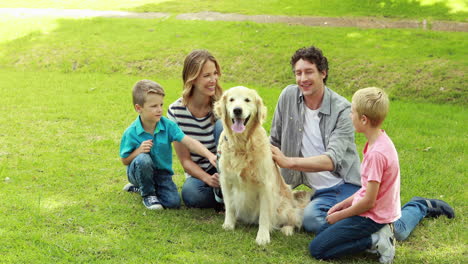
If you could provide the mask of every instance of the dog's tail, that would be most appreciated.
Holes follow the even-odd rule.
[[[301,191],[296,190],[292,192],[294,197],[295,206],[301,209],[303,209],[307,206],[310,201],[312,194],[313,193],[309,191],[299,190]]]
[[[292,221],[294,227],[295,226],[299,231],[302,227],[303,217],[304,213],[304,209],[308,204],[310,201],[313,192],[301,190],[300,191],[296,190],[292,193],[293,195],[294,210],[295,212],[294,217],[294,221]]]

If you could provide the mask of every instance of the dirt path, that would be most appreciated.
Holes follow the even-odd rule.
[[[198,13],[188,13],[176,15],[176,19],[185,20],[224,21],[250,21],[260,23],[283,23],[293,25],[318,26],[327,27],[347,27],[370,28],[419,28],[424,30],[449,31],[468,32],[468,23],[460,22],[434,21],[431,22],[414,20],[401,20],[367,17],[352,18],[328,17],[298,17],[265,15],[252,15],[228,14],[213,12],[202,12]],[[108,17],[117,18],[141,18],[148,19],[170,17],[172,14],[153,12],[143,13],[119,11],[98,11],[94,10],[62,9],[41,9],[19,8],[0,8],[0,15],[12,15],[18,17],[26,17],[43,16],[73,18]]]
[[[421,21],[415,20],[401,20],[366,17],[353,18],[327,17],[296,17],[284,16],[262,15],[252,15],[230,14],[226,14],[214,12],[202,12],[198,13],[193,13],[181,14],[176,16],[177,19],[186,20],[224,21],[250,21],[260,23],[284,23],[294,25],[316,26],[329,27],[347,27],[370,28],[419,28],[427,30],[446,31],[455,31],[468,32],[468,23],[456,22],[434,21],[430,23],[425,20]]]

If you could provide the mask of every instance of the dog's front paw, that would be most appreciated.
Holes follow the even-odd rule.
[[[222,226],[224,230],[234,230],[235,226],[235,225],[236,224],[232,223],[225,221],[223,225]]]
[[[281,231],[284,235],[289,236],[291,236],[292,235],[294,231],[294,227],[292,226],[283,226],[281,229]]]
[[[259,230],[257,234],[256,241],[257,244],[260,245],[265,245],[269,243],[270,243],[270,233],[268,231],[264,230]]]

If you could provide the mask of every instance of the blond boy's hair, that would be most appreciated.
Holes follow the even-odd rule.
[[[375,127],[380,125],[384,121],[389,110],[389,100],[387,95],[382,89],[375,87],[367,87],[359,90],[355,92],[352,98],[353,109],[359,116],[364,115],[369,119],[372,126]]]
[[[139,104],[137,105],[143,106],[146,101],[147,95],[151,93],[160,95],[164,97],[165,95],[164,91],[162,87],[162,86],[155,82],[150,80],[141,80],[136,83],[133,88],[132,94],[133,100],[133,105]]]

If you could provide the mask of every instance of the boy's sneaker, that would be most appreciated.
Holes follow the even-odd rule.
[[[414,197],[409,201],[414,201],[422,204],[426,206],[427,206],[427,212],[426,216],[429,217],[438,217],[442,215],[446,215],[449,218],[454,218],[455,214],[454,210],[449,204],[444,201],[435,199],[429,199],[421,197]]]
[[[143,203],[147,209],[154,210],[156,210],[163,209],[163,207],[159,201],[157,197],[158,196],[145,196],[147,197],[143,197]]]
[[[123,191],[125,191],[133,193],[140,193],[140,191],[139,187],[134,186],[132,183],[130,183],[126,184],[123,188]]]
[[[219,203],[221,204],[225,203],[223,201],[223,195],[221,189],[222,188],[213,188],[215,200]]]
[[[380,236],[376,244],[376,249],[379,255],[380,255],[379,262],[382,263],[392,263],[395,255],[395,239],[393,229],[393,224],[387,224],[376,233]]]

